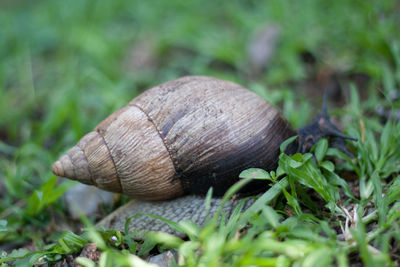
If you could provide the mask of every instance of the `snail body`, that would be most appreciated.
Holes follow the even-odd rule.
[[[77,180],[83,183],[97,186],[102,189],[125,194],[135,199],[150,200],[162,200],[171,199],[188,194],[205,194],[211,186],[215,196],[220,196],[233,184],[238,180],[239,173],[246,168],[257,167],[269,170],[275,169],[277,165],[280,145],[286,139],[297,134],[287,121],[274,107],[252,92],[234,83],[208,77],[189,76],[161,84],[146,91],[132,100],[129,104],[113,113],[98,125],[63,156],[53,164],[52,170],[56,175]],[[247,191],[254,191],[259,185],[247,187]],[[296,143],[289,152],[294,152],[298,147]]]

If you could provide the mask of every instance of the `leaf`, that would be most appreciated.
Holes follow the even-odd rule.
[[[262,179],[271,180],[271,177],[268,172],[262,169],[256,168],[251,168],[243,171],[239,174],[239,178],[248,179]]]
[[[343,191],[345,194],[347,196],[353,199],[354,200],[356,200],[347,182],[332,171],[328,171],[325,175],[326,175],[330,183],[331,184],[342,187]]]
[[[41,210],[51,204],[61,196],[69,187],[70,183],[63,183],[56,187],[55,186],[57,176],[53,175],[48,181],[43,184],[39,190],[35,190],[29,198],[28,200],[28,204],[26,207],[26,211],[28,215],[32,216],[39,213]]]
[[[87,244],[89,242],[86,239],[69,231],[65,231],[62,236],[59,240],[60,243],[61,239],[65,244],[69,244],[75,247],[80,248],[81,248]]]
[[[83,266],[84,267],[95,267],[96,265],[93,261],[85,257],[78,257],[75,259],[76,263],[77,263]]]
[[[289,166],[292,168],[296,169],[300,167],[304,164],[304,162],[296,160],[289,160],[288,163],[289,161]],[[300,155],[302,154],[297,154]],[[295,154],[294,156],[296,156]]]
[[[9,254],[5,257],[2,255],[0,259],[0,264],[15,260],[24,259],[29,257],[35,254],[35,252],[31,252],[28,250],[24,248],[19,248],[21,249],[16,249],[14,250]]]
[[[351,102],[349,106],[353,109],[352,112],[353,113],[357,115],[358,115],[361,113],[360,102],[357,90],[353,83],[352,85],[351,83],[350,88],[350,102]]]
[[[198,236],[200,231],[200,227],[195,223],[189,220],[179,221],[179,225],[184,232],[191,240],[195,240],[197,236]]]
[[[6,232],[8,231],[7,224],[8,223],[7,220],[0,220],[0,232]]]
[[[27,203],[28,203],[25,209],[26,209],[27,214],[31,216],[38,213],[41,208],[41,206],[42,192],[35,190],[29,198]]]
[[[242,215],[241,220],[240,220],[242,224],[245,223],[248,218],[254,214],[259,212],[260,211],[268,204],[280,194],[284,188],[286,188],[289,184],[287,178],[288,177],[285,177],[275,184],[252,204]]]
[[[393,133],[392,124],[393,123],[389,120],[388,120],[384,127],[383,131],[382,131],[380,139],[381,149],[381,157],[385,157],[389,149],[390,149],[391,143],[390,144],[391,133]]]
[[[210,188],[207,193],[204,203],[205,208],[206,218],[205,220],[208,220],[209,213],[211,205],[211,201],[213,192],[213,187],[210,187]]]
[[[399,199],[400,199],[400,176],[397,176],[394,180],[393,184],[392,184],[386,192],[385,197],[388,205],[389,204],[390,204]]]
[[[280,145],[280,149],[281,153],[284,153],[287,147],[293,142],[294,142],[295,138],[296,140],[298,136],[297,135],[292,137],[291,137],[286,140]]]
[[[89,226],[86,230],[89,238],[93,243],[96,243],[96,246],[101,250],[106,250],[107,248],[106,242],[104,240],[101,235],[93,226]]]
[[[326,247],[322,247],[312,252],[305,257],[302,266],[306,267],[321,266],[328,266],[333,263],[332,262],[333,254],[331,248]]]
[[[279,214],[272,208],[270,206],[266,205],[262,210],[263,212],[264,218],[268,221],[270,225],[274,228],[278,227],[280,218]]]
[[[330,161],[323,161],[320,166],[320,167],[325,169],[330,172],[334,172],[335,167],[334,164]]]
[[[325,156],[328,148],[328,141],[324,138],[320,140],[319,140],[315,147],[315,155],[317,162],[321,162]]]
[[[286,199],[289,206],[291,206],[296,214],[297,215],[302,214],[302,211],[298,202],[297,197],[292,195],[284,188],[285,189],[282,189],[284,195]],[[295,190],[292,190],[292,193],[295,194]],[[290,185],[290,182],[289,183]]]
[[[147,254],[157,245],[157,241],[155,239],[149,238],[145,238],[144,241],[140,247],[138,254],[140,256]],[[151,233],[149,232],[146,234],[148,235]]]
[[[242,209],[246,199],[243,199],[235,208],[233,212],[231,214],[229,218],[229,221],[227,222],[226,229],[230,234],[229,238],[233,238],[236,233],[236,230],[234,229],[238,229],[242,227],[244,227],[240,225],[240,218],[242,215]]]
[[[276,178],[277,178],[285,174],[285,173],[284,169],[280,166],[279,165],[276,171]]]
[[[319,169],[311,159],[311,155],[312,154],[308,153],[304,155],[304,162],[300,166],[296,166],[292,158],[286,155],[282,154],[279,161],[279,165],[283,167],[288,176],[291,177],[298,182],[311,188],[321,195],[325,201],[330,202],[335,201],[334,193],[335,189],[329,185]]]
[[[162,244],[168,246],[168,248],[172,248],[175,249],[179,247],[184,241],[181,239],[171,234],[166,233],[162,232],[150,232],[148,233],[147,233],[146,237],[152,240],[152,242],[159,244]]]
[[[237,192],[243,187],[247,184],[253,180],[251,179],[243,179],[241,180],[240,180],[230,187],[226,193],[225,193],[219,206],[217,210],[212,219],[214,224],[217,224],[218,219],[219,219],[223,209],[227,201]]]
[[[387,220],[387,224],[392,225],[394,221],[395,222],[398,222],[400,218],[400,201],[396,202],[395,203],[391,208],[388,213]]]
[[[144,267],[157,267],[158,265],[151,263],[149,263],[145,261],[139,257],[135,255],[129,254],[128,256],[127,254],[128,263],[129,261],[129,266]]]

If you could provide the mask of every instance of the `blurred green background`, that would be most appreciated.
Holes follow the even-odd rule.
[[[315,111],[311,104],[318,102],[324,88],[333,88],[331,94],[341,106],[347,99],[347,90],[350,84],[356,85],[370,111],[379,104],[382,95],[394,95],[400,80],[400,3],[394,0],[379,1],[349,0],[326,1],[322,0],[221,1],[213,0],[128,1],[116,0],[91,1],[87,0],[58,1],[54,0],[31,1],[3,0],[0,6],[0,219],[8,218],[8,233],[0,237],[2,241],[24,242],[31,239],[25,234],[29,228],[38,241],[44,239],[46,225],[57,217],[66,217],[62,201],[58,201],[51,208],[47,206],[59,198],[68,186],[65,182],[56,184],[50,170],[52,162],[111,112],[121,107],[143,90],[163,82],[185,75],[209,75],[237,82],[254,91],[278,106],[295,127],[304,125]]]

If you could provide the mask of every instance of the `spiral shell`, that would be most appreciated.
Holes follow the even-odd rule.
[[[66,177],[110,191],[122,193],[137,199],[154,200],[172,199],[185,194],[204,194],[212,185],[215,195],[222,195],[238,178],[240,171],[250,167],[275,168],[277,163],[280,143],[296,133],[276,109],[252,92],[234,83],[208,77],[188,76],[159,85],[146,91],[131,101],[128,105],[113,113],[103,121],[91,132],[86,135],[72,148],[53,165],[52,170],[56,175]]]

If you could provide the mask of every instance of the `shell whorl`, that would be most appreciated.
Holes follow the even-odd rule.
[[[123,193],[134,198],[153,200],[178,197],[183,194],[180,181],[171,179],[174,175],[174,168],[169,154],[163,142],[154,125],[143,111],[134,106],[127,106],[109,116],[92,131],[86,135],[72,148],[53,165],[52,170],[56,175],[66,177],[110,191]]]
[[[269,169],[275,168],[278,158],[280,144],[286,139],[296,133],[278,111],[258,96],[237,84],[209,77],[188,76],[159,85],[146,91],[131,101],[128,105],[112,114],[103,121],[91,132],[85,136],[69,152],[53,165],[53,172],[59,176],[67,177],[111,191],[120,192],[137,199],[157,200],[170,199],[187,193],[204,194],[212,185],[215,195],[222,195],[238,178],[240,171],[250,167],[259,167]]]

